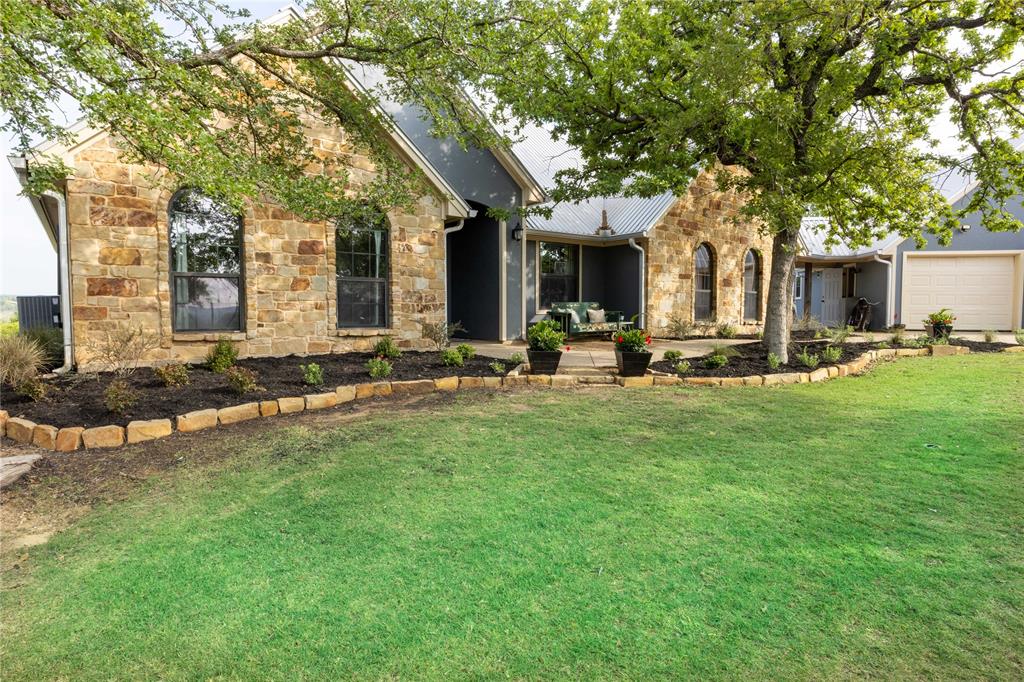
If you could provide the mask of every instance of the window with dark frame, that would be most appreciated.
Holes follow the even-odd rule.
[[[242,285],[241,254],[242,218],[223,204],[194,189],[182,189],[173,196],[169,205],[169,231],[172,304],[172,327],[174,331],[242,331]]]
[[[761,265],[759,253],[751,249],[747,251],[744,261],[743,283],[744,287],[744,301],[743,316],[745,320],[754,321],[760,320],[761,314],[760,308],[761,298],[760,293]]]
[[[802,291],[803,287],[804,274],[803,272],[799,272],[795,274],[794,281],[794,299],[802,299],[803,295]]]
[[[715,265],[713,252],[708,244],[702,243],[695,252],[695,275],[694,320],[707,321],[715,319],[714,314],[714,293]]]
[[[539,303],[541,309],[548,309],[553,302],[564,302],[575,301],[578,297],[578,267],[579,249],[577,245],[546,242],[540,242],[540,280]]]
[[[379,328],[388,326],[389,233],[387,219],[382,213],[373,217],[337,225],[336,234],[337,324],[338,328]]]
[[[843,273],[842,288],[843,286],[842,298],[856,298],[856,270],[853,268],[843,268]]]

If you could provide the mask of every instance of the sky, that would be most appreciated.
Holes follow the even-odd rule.
[[[56,255],[27,198],[19,196],[20,188],[16,176],[6,158],[12,150],[12,138],[0,135],[0,188],[0,295],[56,295]],[[260,18],[269,16],[288,4],[280,0],[250,0],[245,2],[235,1],[225,3],[232,7],[248,9],[253,17]],[[952,135],[954,129],[947,118],[934,122],[933,132],[939,140],[945,141],[941,151],[955,153]],[[1023,46],[1015,57],[1024,56]]]

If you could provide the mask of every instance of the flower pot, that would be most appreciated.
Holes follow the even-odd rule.
[[[527,350],[529,360],[530,370],[531,374],[555,374],[563,351],[541,351]]]
[[[620,376],[640,376],[644,375],[651,361],[652,352],[629,352],[616,350],[616,356],[618,371]]]
[[[932,338],[936,338],[949,337],[952,333],[954,327],[950,324],[935,324],[934,323],[926,325],[927,335]]]

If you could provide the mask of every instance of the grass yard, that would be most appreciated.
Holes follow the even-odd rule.
[[[451,678],[799,678],[1022,679],[1024,673],[1024,354],[911,359],[881,366],[866,377],[776,389],[693,389],[550,391],[463,396],[425,411],[384,413],[329,429],[292,426],[235,441],[236,454],[214,467],[185,467],[146,482],[130,499],[100,506],[45,545],[30,549],[24,567],[6,572],[2,597],[3,680]]]

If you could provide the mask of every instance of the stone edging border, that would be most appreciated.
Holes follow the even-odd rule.
[[[522,364],[503,377],[447,377],[435,379],[366,383],[336,387],[335,391],[246,403],[232,406],[199,410],[176,416],[173,424],[170,418],[132,421],[127,426],[109,425],[88,428],[80,427],[59,428],[8,415],[8,411],[0,410],[0,434],[20,443],[34,445],[42,449],[59,452],[116,447],[167,437],[175,431],[188,433],[263,417],[329,408],[357,400],[380,396],[409,396],[466,389],[514,387],[536,385],[564,388],[588,384],[615,384],[624,387],[687,385],[706,386],[764,386],[819,382],[860,373],[877,359],[901,357],[969,354],[969,348],[960,346],[930,346],[923,348],[870,350],[850,363],[818,368],[812,371],[741,377],[680,377],[650,370],[646,375],[634,377],[592,377],[569,375],[529,375]],[[1012,346],[1002,352],[1024,352],[1024,346]]]

